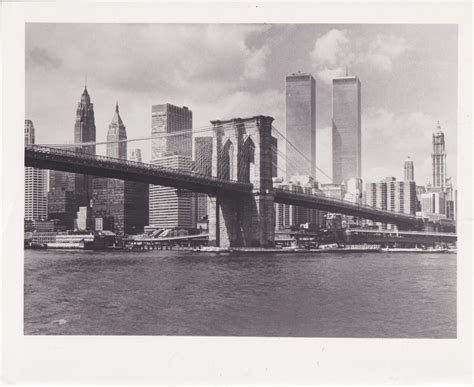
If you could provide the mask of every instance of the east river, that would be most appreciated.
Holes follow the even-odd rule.
[[[456,254],[376,253],[334,253],[223,255],[210,255],[181,251],[152,251],[140,253],[121,251],[87,251],[25,250],[25,280],[24,333],[30,335],[167,335],[244,336],[442,338],[456,338]]]

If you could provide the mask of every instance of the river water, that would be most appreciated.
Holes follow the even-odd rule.
[[[120,251],[93,251],[25,250],[25,285],[24,334],[45,335],[162,335],[247,336],[423,338],[456,338],[456,254],[368,253],[317,253],[295,254],[211,255],[181,251],[154,251],[139,253]]]

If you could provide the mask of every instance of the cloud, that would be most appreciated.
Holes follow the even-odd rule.
[[[61,61],[58,56],[44,48],[40,47],[35,47],[27,52],[27,57],[26,64],[28,68],[36,66],[41,68],[50,69],[56,69],[60,67]]]
[[[361,60],[365,61],[372,65],[379,70],[384,72],[388,72],[392,71],[394,60],[402,55],[411,48],[409,46],[404,38],[391,35],[383,35],[379,34],[375,38],[369,45],[367,53],[365,54],[365,58],[361,58]]]
[[[343,58],[350,53],[350,42],[348,36],[348,32],[346,29],[342,30],[332,29],[316,40],[313,51],[310,54],[313,61],[323,64],[335,65],[340,63]]]
[[[250,80],[257,80],[261,78],[265,75],[266,71],[266,61],[269,54],[270,50],[268,46],[263,46],[262,48],[250,52],[245,62],[244,71],[243,77]]]
[[[317,77],[321,80],[326,84],[331,84],[333,79],[344,75],[344,70],[341,66],[336,68],[325,68],[317,72]]]
[[[313,67],[317,74],[318,78],[329,85],[334,77],[343,75],[343,67],[349,65],[357,65],[368,66],[374,70],[387,73],[392,71],[395,60],[411,49],[405,38],[392,35],[379,34],[370,39],[354,40],[349,30],[345,29],[340,30],[336,29],[332,29],[317,39],[313,49],[310,53]]]
[[[54,54],[61,59],[65,73],[71,78],[83,78],[83,74],[87,72],[92,85],[95,79],[97,86],[120,90],[147,93],[155,93],[160,90],[166,90],[171,97],[191,88],[195,92],[200,92],[203,98],[212,98],[212,90],[217,88],[224,92],[232,92],[243,87],[242,81],[250,82],[265,76],[267,59],[270,53],[270,47],[253,47],[249,42],[250,38],[265,27],[255,25],[197,24],[176,25],[170,24],[120,24],[114,25],[100,24],[88,26],[88,35],[95,39],[78,39],[84,32],[84,27],[74,24],[67,26],[58,26],[44,24],[31,26],[27,31],[27,43],[34,41],[38,47],[47,47],[47,51],[32,50],[33,58],[42,63],[54,63]]]

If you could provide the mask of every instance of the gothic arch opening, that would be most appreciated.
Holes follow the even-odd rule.
[[[255,176],[255,145],[253,141],[250,136],[245,139],[243,145],[241,155],[239,163],[241,174],[239,181],[247,183],[253,183]]]
[[[231,140],[227,138],[227,140],[222,148],[221,153],[220,174],[221,178],[228,180],[234,180],[234,146]]]

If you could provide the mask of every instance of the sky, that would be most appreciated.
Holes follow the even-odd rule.
[[[36,131],[36,144],[72,142],[77,104],[80,100],[87,73],[87,88],[94,105],[97,141],[104,141],[118,101],[129,139],[151,136],[151,105],[165,103],[189,107],[193,112],[193,127],[207,126],[211,120],[253,116],[258,114],[274,116],[274,126],[283,133],[285,129],[285,75],[299,71],[313,74],[316,80],[317,166],[327,174],[332,175],[331,126],[331,79],[345,74],[346,65],[350,75],[358,75],[362,86],[362,177],[365,182],[377,181],[387,176],[403,179],[403,162],[409,156],[414,162],[416,184],[424,185],[431,180],[431,165],[432,135],[439,121],[446,138],[447,164],[448,174],[456,182],[457,128],[464,124],[457,121],[457,26],[450,25],[211,24],[135,24],[27,23],[26,30],[26,118],[33,121]],[[132,146],[141,148],[144,160],[149,162],[151,151],[150,142],[137,142]],[[319,173],[316,178],[324,184],[328,179]]]

